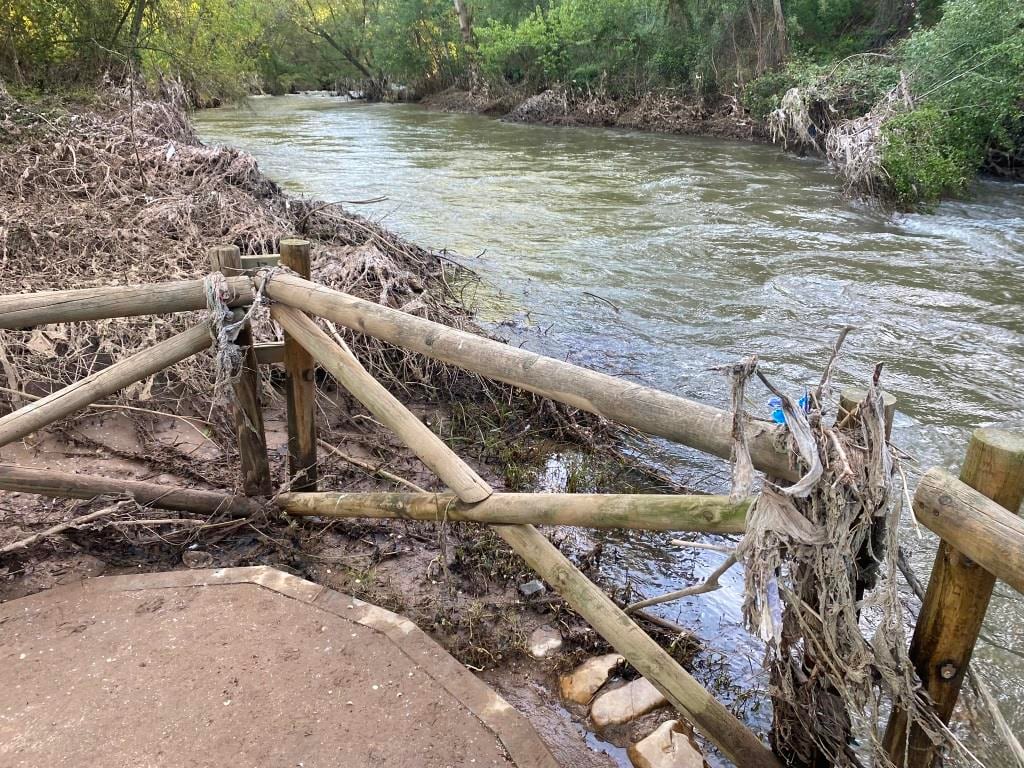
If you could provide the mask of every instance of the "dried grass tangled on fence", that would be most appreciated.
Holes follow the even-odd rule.
[[[230,148],[204,146],[198,142],[187,115],[177,102],[137,101],[124,93],[113,94],[100,110],[35,110],[3,96],[0,104],[0,289],[3,293],[54,290],[153,282],[202,277],[208,272],[210,247],[234,242],[244,254],[276,253],[280,238],[298,234],[313,240],[313,277],[328,286],[452,326],[472,328],[470,317],[454,297],[448,282],[453,270],[438,256],[401,239],[374,222],[330,204],[289,197],[261,173],[252,156]],[[130,318],[50,326],[23,332],[4,332],[0,337],[1,411],[25,403],[13,390],[43,395],[205,319],[205,312],[171,316]],[[209,354],[177,366],[124,392],[121,400],[207,417],[212,411],[214,368]],[[385,384],[437,394],[477,379],[361,335],[349,335],[350,346]],[[256,319],[256,340],[273,341],[274,328],[264,317]],[[222,409],[217,409],[219,439],[231,434]]]

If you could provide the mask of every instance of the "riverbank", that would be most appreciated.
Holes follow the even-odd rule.
[[[424,98],[419,103],[426,108],[437,111],[488,115],[512,122],[559,126],[612,127],[658,133],[692,136],[704,136],[764,143],[769,140],[767,125],[747,113],[734,98],[723,99],[713,104],[701,104],[666,93],[647,93],[637,99],[613,99],[601,96],[575,93],[567,89],[555,88],[528,97],[511,90],[498,96],[455,89],[451,89]]]
[[[208,271],[208,248],[233,242],[245,253],[273,253],[281,237],[297,233],[313,242],[313,278],[332,287],[473,332],[483,333],[451,287],[465,279],[462,268],[335,204],[286,195],[244,152],[201,145],[186,114],[174,103],[139,101],[117,93],[88,104],[0,102],[0,172],[17,181],[0,192],[4,258],[0,267],[0,293],[61,289],[200,277]],[[554,594],[534,585],[534,574],[498,537],[475,526],[391,521],[287,522],[267,516],[240,521],[155,517],[141,507],[49,537],[0,561],[0,600],[11,599],[91,576],[211,567],[270,565],[401,613],[417,623],[463,663],[512,689],[524,674],[538,686],[526,714],[556,735],[563,764],[585,767],[611,764],[588,747],[554,693],[558,673],[611,648]],[[238,456],[228,401],[217,392],[212,355],[204,354],[123,392],[121,396],[0,449],[0,462],[215,490],[232,490],[237,482]],[[350,333],[345,338],[366,365],[499,491],[530,488],[545,457],[555,450],[589,456],[591,468],[574,479],[580,491],[609,465],[614,433],[600,421]],[[206,318],[202,312],[172,316],[101,321],[4,333],[0,346],[3,378],[0,411],[8,412]],[[327,378],[320,378],[318,420],[323,487],[360,491],[442,488],[435,477],[406,448]],[[15,492],[3,492],[3,545],[110,504],[112,499],[61,503]],[[282,370],[270,367],[264,392],[266,428],[274,481],[285,483],[288,456]],[[555,539],[582,567],[594,567],[601,548],[577,531]],[[561,636],[561,649],[536,661],[529,653],[531,635],[545,627]],[[695,649],[676,632],[651,623],[651,632],[687,660]],[[253,318],[256,342],[277,340],[269,320],[262,311]]]

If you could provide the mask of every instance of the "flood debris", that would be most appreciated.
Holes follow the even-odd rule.
[[[787,441],[794,465],[802,471],[799,481],[790,484],[768,477],[749,512],[748,529],[736,551],[745,568],[745,617],[748,627],[764,641],[774,709],[773,747],[791,765],[813,765],[820,757],[837,766],[891,766],[880,732],[884,700],[905,709],[936,743],[944,743],[949,736],[924,696],[908,655],[903,610],[897,586],[897,534],[904,495],[897,489],[896,456],[887,439],[880,365],[856,414],[829,415],[832,365],[850,328],[843,330],[819,384],[809,395],[806,410],[772,384],[755,364],[734,367],[733,389],[741,389],[754,374],[781,400],[788,429]],[[879,574],[862,598],[857,585],[865,582],[861,570],[877,568]],[[873,543],[872,531],[881,525],[884,534]]]

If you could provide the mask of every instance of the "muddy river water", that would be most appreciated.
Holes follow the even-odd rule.
[[[447,251],[484,278],[477,297],[482,313],[516,341],[531,349],[727,408],[728,385],[712,368],[756,352],[777,380],[795,394],[816,382],[840,326],[856,325],[837,368],[839,385],[865,383],[874,362],[885,362],[884,385],[900,399],[893,440],[924,466],[957,469],[973,427],[988,425],[1024,427],[1024,186],[984,182],[970,202],[945,203],[932,214],[891,218],[845,199],[834,177],[815,159],[799,159],[776,148],[716,140],[602,130],[514,125],[476,116],[431,113],[415,106],[348,103],[325,97],[252,98],[244,107],[202,111],[196,119],[204,141],[235,146],[254,154],[265,171],[292,192],[332,201],[382,200],[356,209],[420,244]],[[740,629],[741,575],[734,568],[721,591],[659,609],[662,615],[694,628],[720,656],[738,689],[760,685],[759,650]],[[998,586],[976,657],[1016,732],[1024,733],[1024,606],[1006,587]],[[672,547],[669,537],[631,534],[608,540],[610,576],[630,579],[645,596],[704,577],[725,555]],[[704,490],[722,490],[728,478],[724,464],[687,450],[660,445],[653,459],[667,472]],[[906,525],[905,543],[921,573],[929,570],[935,542]],[[753,392],[751,405],[767,415],[767,393]],[[764,713],[750,707],[745,715],[753,725],[764,725]],[[1009,757],[992,756],[990,765],[1009,764]]]

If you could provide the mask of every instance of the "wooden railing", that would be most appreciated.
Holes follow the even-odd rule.
[[[242,257],[234,246],[214,249],[211,268],[224,275],[225,305],[244,308],[260,293],[274,300],[269,313],[284,331],[284,344],[254,345],[246,327],[237,340],[246,349],[242,373],[234,383],[234,402],[244,496],[52,471],[0,465],[0,488],[76,498],[118,493],[155,507],[249,516],[269,500],[288,515],[463,520],[489,525],[551,586],[737,766],[780,766],[773,753],[533,526],[551,524],[733,534],[743,532],[749,501],[734,503],[724,496],[497,493],[362,366],[343,343],[326,335],[308,315],[321,317],[360,333],[720,457],[729,457],[733,444],[733,416],[729,412],[467,333],[333,290],[309,280],[309,243],[284,239],[280,256]],[[1024,439],[1007,433],[982,430],[973,439],[962,482],[934,469],[923,477],[913,503],[917,518],[944,539],[911,650],[919,674],[948,722],[996,576],[1019,590],[1024,586],[1024,524],[1013,515],[1024,492]],[[318,490],[313,370],[316,362],[398,436],[450,489],[450,493],[351,493]],[[0,297],[0,329],[19,329],[44,324],[204,309],[207,305],[206,282],[195,280],[144,286],[100,288]],[[205,324],[171,338],[0,418],[0,447],[211,345]],[[286,368],[290,478],[287,488],[273,496],[260,401],[262,364],[282,363]],[[746,437],[755,467],[778,478],[795,479],[779,425],[749,421]],[[895,712],[886,736],[898,764],[929,766],[932,752]],[[252,271],[279,263],[291,271]]]

